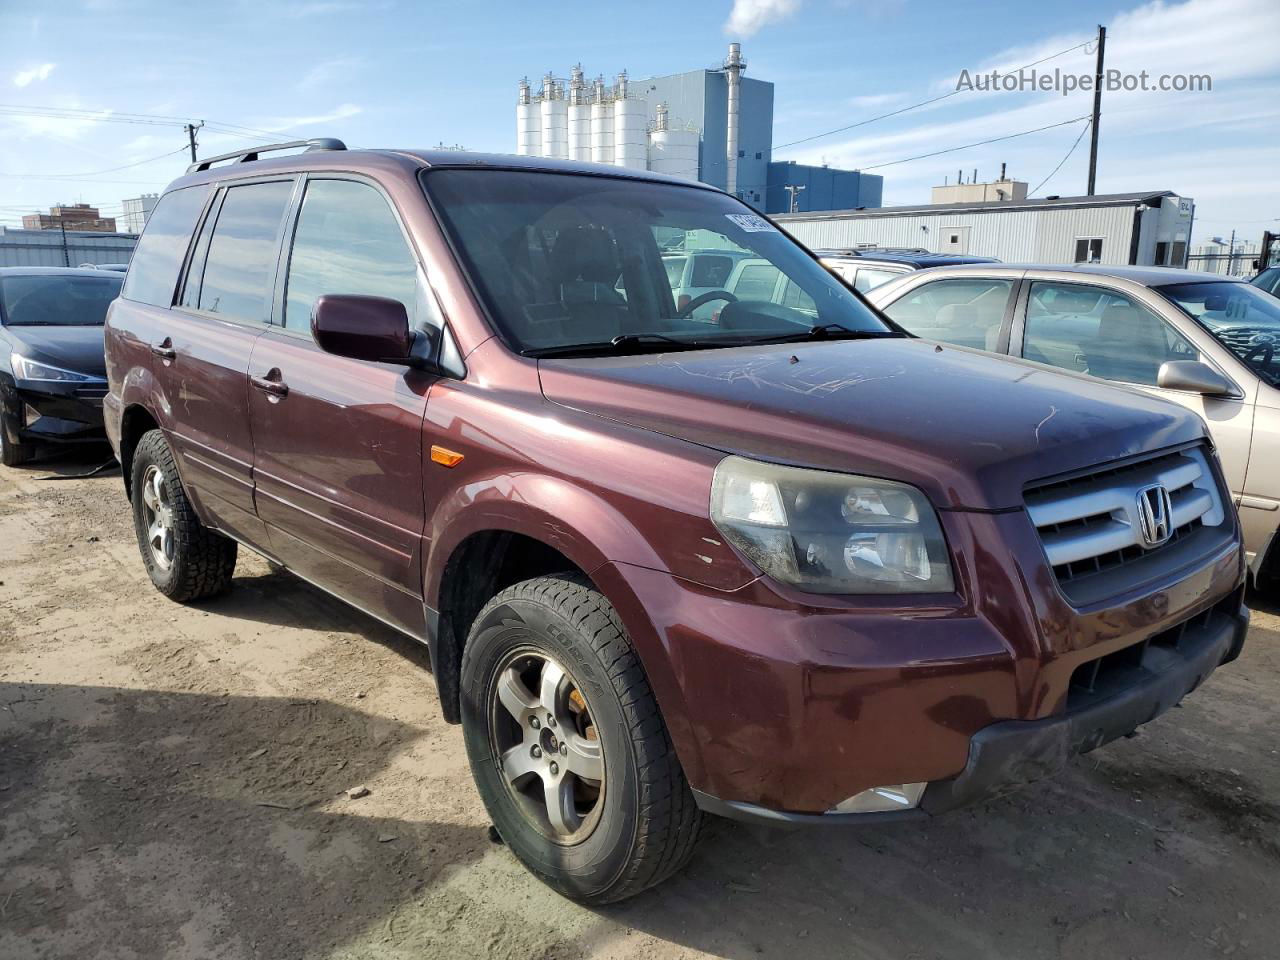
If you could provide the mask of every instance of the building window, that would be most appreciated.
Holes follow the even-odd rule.
[[[1175,241],[1172,246],[1172,253],[1170,265],[1182,268],[1186,268],[1187,264],[1186,245],[1185,241]]]
[[[743,150],[739,150],[737,154],[739,158],[745,158],[745,151]]]
[[[1103,238],[1095,237],[1091,238],[1076,238],[1074,263],[1094,263],[1101,262],[1103,242]]]
[[[755,159],[758,160],[762,159],[762,155],[761,152],[756,152],[755,155]]]
[[[1168,261],[1167,257],[1168,253],[1168,242],[1157,242],[1155,249],[1154,265],[1167,265]]]

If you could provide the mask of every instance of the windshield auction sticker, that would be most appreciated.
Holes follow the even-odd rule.
[[[769,222],[758,216],[747,214],[725,214],[726,218],[746,232],[769,232],[775,229]]]

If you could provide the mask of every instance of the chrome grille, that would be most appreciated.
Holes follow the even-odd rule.
[[[1029,489],[1025,496],[1026,509],[1038,531],[1047,556],[1061,584],[1113,569],[1162,552],[1203,527],[1219,527],[1225,519],[1223,500],[1203,447],[1197,446],[1103,469],[1086,475],[1051,482]],[[1162,485],[1169,493],[1168,539],[1153,545],[1144,538],[1139,493],[1154,484]]]

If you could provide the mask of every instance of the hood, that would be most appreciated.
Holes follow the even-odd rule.
[[[102,325],[80,326],[31,326],[8,326],[3,329],[13,351],[21,354],[31,360],[96,377],[106,378],[104,351],[104,329]]]
[[[1032,363],[910,339],[890,339],[733,348],[619,358],[543,360],[539,366],[544,395],[552,402],[731,453],[772,461],[901,480],[923,489],[938,506],[988,510],[1021,507],[1023,487],[1031,481],[1204,437],[1200,418],[1172,403],[1137,391],[1047,370]]]

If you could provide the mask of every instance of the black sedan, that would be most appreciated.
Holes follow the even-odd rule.
[[[108,305],[118,296],[124,277],[110,272],[84,269],[13,267],[0,269],[0,462],[12,467],[31,459],[38,444],[103,440],[102,400],[107,390],[103,342],[103,325]]]

